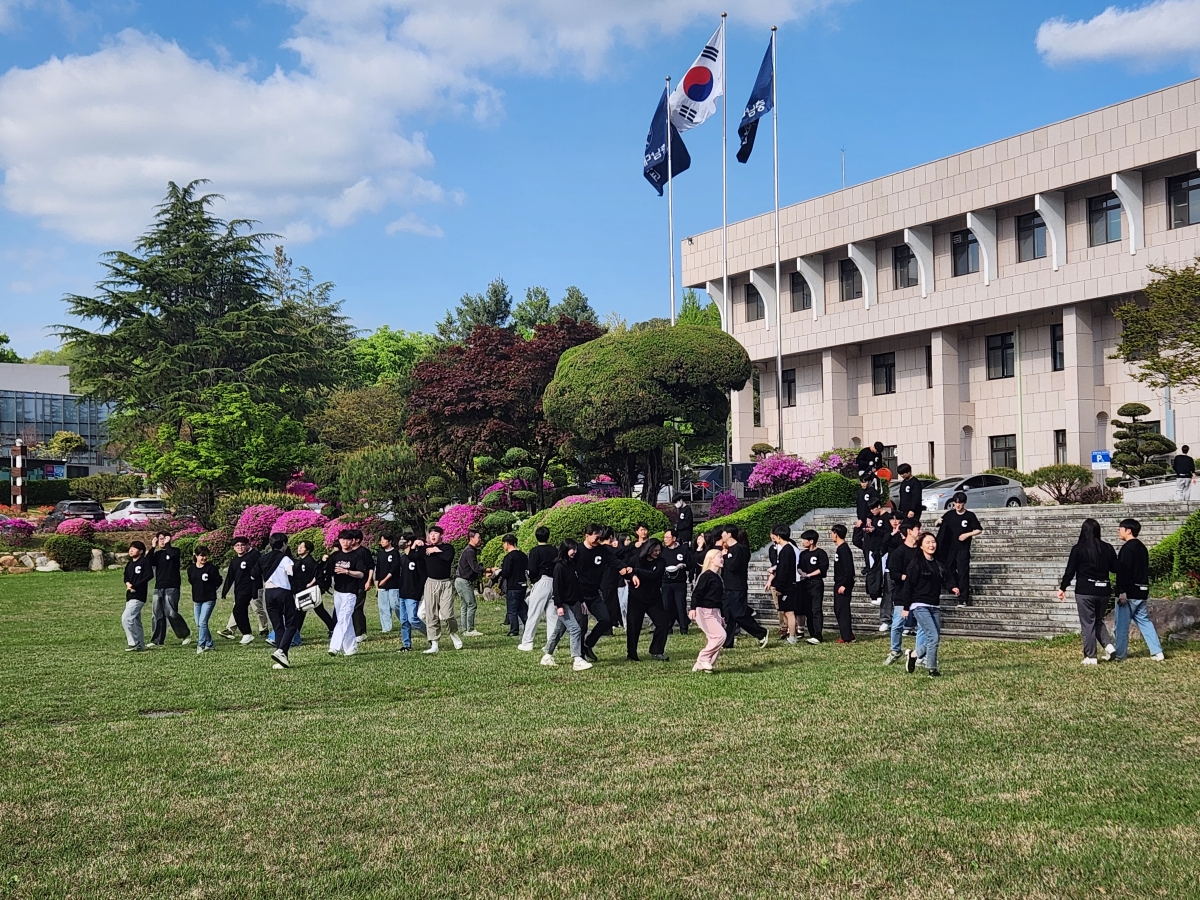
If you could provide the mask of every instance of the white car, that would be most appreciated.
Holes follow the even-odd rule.
[[[159,499],[152,499],[131,498],[122,500],[106,515],[106,520],[110,522],[126,521],[135,522],[144,522],[157,518],[163,518],[170,515],[170,511],[164,501]]]
[[[953,495],[961,491],[967,496],[967,508],[974,509],[994,507],[1019,507],[1028,505],[1028,498],[1021,483],[1006,477],[984,473],[941,480],[924,487],[922,500],[925,510],[933,511],[951,508]]]

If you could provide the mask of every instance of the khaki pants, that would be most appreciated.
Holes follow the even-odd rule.
[[[455,616],[455,596],[452,582],[448,579],[441,580],[429,579],[424,586],[423,599],[425,606],[425,621],[427,628],[427,636],[430,642],[439,640],[442,624],[451,635],[457,633],[458,625]]]
[[[251,613],[256,617],[260,631],[269,631],[271,627],[270,621],[266,611],[264,591],[257,591],[251,601],[250,608]],[[238,630],[236,620],[231,612],[227,626],[227,630],[232,631]]]

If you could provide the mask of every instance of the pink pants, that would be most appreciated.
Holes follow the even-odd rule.
[[[719,655],[726,638],[726,633],[721,610],[700,607],[695,610],[696,614],[696,623],[708,639],[704,648],[698,656],[692,671],[708,670],[712,669]]]

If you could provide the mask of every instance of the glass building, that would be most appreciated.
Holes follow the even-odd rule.
[[[80,477],[88,475],[94,467],[112,465],[99,452],[108,439],[106,423],[110,405],[70,394],[67,367],[17,364],[0,364],[0,465],[6,466],[11,448],[19,437],[30,447],[46,443],[59,431],[69,431],[80,435],[88,442],[89,452],[58,463],[67,463],[64,472],[55,471],[46,476],[37,456],[29,458],[30,477]]]

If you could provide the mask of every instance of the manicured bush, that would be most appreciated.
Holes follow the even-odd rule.
[[[233,527],[222,527],[199,535],[196,544],[203,544],[209,547],[213,561],[219,563],[232,551]]]
[[[188,535],[178,538],[173,538],[172,543],[178,549],[180,556],[181,564],[184,569],[192,562],[195,554],[195,549],[199,544],[198,535]]]
[[[469,529],[477,528],[487,513],[484,507],[472,504],[456,504],[447,508],[436,522],[443,530],[443,539],[451,542],[466,537]]]
[[[698,526],[697,531],[706,531],[728,525],[735,525],[746,530],[752,547],[759,548],[769,543],[771,529],[778,524],[790,525],[810,511],[822,508],[849,508],[856,504],[858,482],[836,473],[828,472],[817,475],[805,486],[793,489],[750,505],[729,516],[712,519]]]
[[[503,534],[491,538],[480,550],[478,559],[482,565],[487,568],[499,566],[504,554],[504,550],[502,540]]]
[[[338,533],[344,529],[361,529],[364,533],[364,544],[370,547],[375,545],[379,535],[389,523],[374,517],[368,517],[364,519],[357,519],[353,517],[342,517],[331,521],[322,528],[325,547],[330,548],[335,546]]]
[[[535,531],[540,523],[550,530],[550,543],[556,544],[565,538],[582,539],[585,527],[592,523],[613,527],[618,532],[631,533],[639,522],[647,523],[652,533],[664,531],[668,525],[668,520],[662,512],[640,500],[632,498],[614,498],[587,504],[577,504],[550,510],[537,524],[531,524],[537,515],[523,525],[518,534],[520,548],[527,552],[536,544]]]
[[[95,529],[91,520],[80,518],[62,520],[56,527],[55,533],[61,535],[67,535],[76,537],[86,541],[91,541],[95,534]]]
[[[240,515],[234,529],[234,536],[244,536],[250,541],[252,546],[262,546],[273,531],[275,522],[281,517],[284,511],[278,507],[268,504],[247,507]]]
[[[90,563],[92,546],[89,541],[70,535],[55,534],[46,539],[45,546],[46,554],[65,570],[76,570],[87,569]]]
[[[1060,464],[1039,468],[1029,475],[1035,486],[1060,504],[1078,503],[1080,492],[1095,480],[1092,471],[1082,466],[1069,464]]]
[[[320,513],[310,509],[284,511],[272,525],[272,531],[291,535],[306,530],[316,528],[322,528],[328,523],[328,519]]]
[[[838,454],[834,452],[813,461],[809,461],[779,453],[774,453],[762,458],[755,466],[746,483],[750,489],[772,492],[782,491],[807,484],[818,474],[826,472],[837,472],[843,467],[845,460]]]
[[[219,527],[234,527],[244,510],[252,506],[273,506],[285,511],[308,508],[302,497],[282,492],[248,490],[222,496],[216,502],[213,513],[215,524]]]
[[[296,555],[299,542],[306,540],[313,545],[313,555],[319,558],[328,548],[325,541],[324,530],[320,527],[312,527],[289,535],[288,543],[292,553]]]
[[[144,489],[143,477],[135,474],[121,475],[100,472],[86,477],[68,479],[72,498],[92,499],[102,502],[118,498],[140,496]]]
[[[1121,502],[1122,492],[1107,485],[1090,484],[1079,491],[1076,497],[1076,502],[1083,504],[1116,503]]]
[[[484,517],[478,527],[483,534],[485,539],[501,536],[512,529],[517,520],[516,514],[506,510],[499,510],[489,513]]]
[[[0,523],[0,538],[9,546],[16,548],[26,546],[37,527],[31,522],[23,518],[11,518]]]
[[[1015,469],[1006,467],[993,467],[985,470],[985,473],[998,475],[1018,481],[1023,487],[1027,488],[1035,486],[1037,482],[1031,474],[1023,473]]]
[[[70,485],[67,479],[50,480],[26,481],[26,500],[27,506],[32,507],[47,505],[52,506],[61,501],[70,499],[71,495]],[[7,481],[0,482],[0,504],[7,505],[11,503],[11,482]]]
[[[717,518],[733,514],[741,507],[742,503],[732,491],[722,491],[715,496],[710,506],[709,514],[711,518]]]

